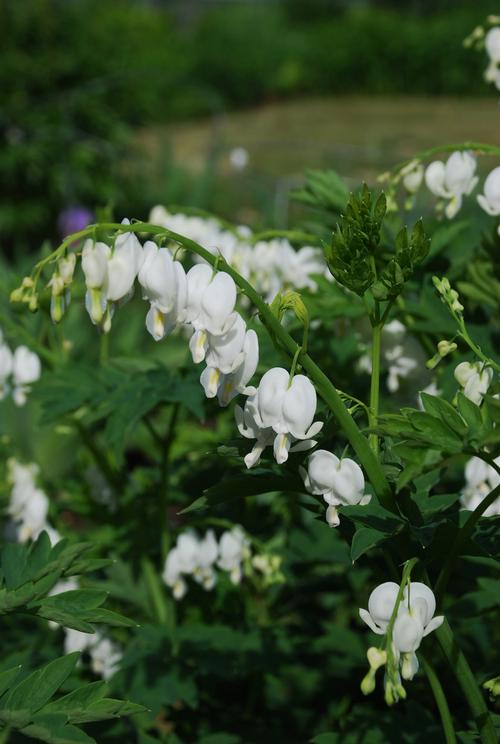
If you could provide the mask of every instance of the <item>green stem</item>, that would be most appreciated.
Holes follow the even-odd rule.
[[[119,473],[113,469],[103,452],[96,443],[94,438],[82,423],[78,420],[73,419],[73,423],[78,432],[83,443],[92,455],[98,467],[112,488],[118,492],[121,488],[121,479]]]
[[[457,741],[454,729],[452,718],[444,691],[439,679],[432,665],[420,650],[419,654],[422,666],[429,682],[440,716],[446,743],[447,744],[456,744]]]
[[[469,150],[473,151],[477,154],[499,156],[500,154],[500,146],[468,141],[463,143],[437,146],[421,151],[416,155],[409,159],[401,162],[394,166],[392,172],[398,172],[406,165],[415,160],[421,161],[443,152],[465,151]]]
[[[436,632],[436,636],[442,651],[448,662],[463,692],[475,721],[483,744],[498,744],[495,728],[490,714],[472,671],[463,653],[455,640],[446,618],[442,625]]]
[[[167,430],[166,434],[162,442],[160,480],[161,543],[162,559],[165,559],[170,547],[170,534],[168,529],[167,514],[168,499],[169,479],[169,457],[174,438],[174,433],[180,410],[180,403],[175,403],[172,408]]]
[[[152,563],[147,557],[143,557],[141,563],[144,577],[153,610],[157,620],[162,625],[166,623],[168,618],[168,608],[166,604],[162,586],[161,585],[156,571]]]
[[[461,548],[473,532],[478,521],[486,510],[496,499],[500,494],[500,485],[497,485],[482,501],[470,515],[464,525],[460,528],[450,549],[449,549],[445,563],[438,578],[434,591],[438,599],[442,598],[455,564],[460,554]]]
[[[369,418],[369,424],[370,428],[375,428],[377,424],[379,405],[380,362],[382,326],[381,324],[373,325],[372,332],[372,365],[370,395]],[[376,457],[378,457],[379,449],[379,442],[377,433],[370,433],[369,438],[369,443],[372,450]]]

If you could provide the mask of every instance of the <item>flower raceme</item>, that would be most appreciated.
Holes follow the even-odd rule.
[[[470,194],[479,180],[475,175],[476,165],[476,158],[468,152],[461,152],[457,151],[452,154],[445,163],[441,161],[435,161],[429,164],[425,173],[425,182],[430,191],[447,202],[445,209],[446,216],[451,220],[459,211],[462,204],[463,197]]]
[[[272,444],[276,461],[279,465],[287,460],[289,451],[302,451],[310,448],[316,444],[311,438],[321,430],[323,422],[312,422],[315,416],[317,399],[315,388],[308,378],[303,375],[296,375],[291,378],[289,372],[282,368],[272,368],[265,373],[260,382],[256,392],[247,399],[244,410],[237,406],[235,412],[238,429],[245,438],[257,439],[253,449],[245,458],[246,465],[250,468],[258,462],[264,448]],[[298,439],[298,444],[291,446]]]
[[[337,507],[361,504],[367,504],[372,496],[364,494],[365,482],[363,473],[359,465],[354,461],[348,458],[339,459],[336,455],[325,450],[317,450],[309,457],[307,472],[304,468],[300,469],[307,490],[314,495],[322,495],[328,505],[326,516],[328,524],[333,527],[337,526],[340,522]]]
[[[243,567],[251,558],[250,540],[241,527],[236,525],[230,530],[224,531],[218,542],[212,529],[208,530],[203,538],[199,538],[195,531],[190,530],[179,535],[176,544],[168,553],[162,575],[165,584],[171,588],[174,598],[179,600],[184,597],[188,589],[186,578],[190,576],[207,591],[211,590],[217,582],[216,568],[228,573],[232,584],[237,585],[241,582],[243,575]],[[270,562],[271,573],[275,573],[280,561],[277,556],[257,556],[259,567],[265,561]]]

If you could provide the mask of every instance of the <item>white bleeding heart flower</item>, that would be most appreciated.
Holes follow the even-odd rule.
[[[500,27],[497,26],[490,29],[487,33],[484,41],[486,50],[491,62],[496,64],[500,64]]]
[[[124,301],[130,297],[133,290],[134,283],[142,265],[143,257],[143,249],[134,232],[125,232],[117,235],[112,253],[107,260],[108,280],[106,296],[109,302]],[[121,224],[128,225],[129,221],[124,219]]]
[[[259,349],[257,334],[251,330],[247,331],[245,322],[238,313],[235,323],[228,332],[220,336],[215,336],[207,333],[206,360],[207,366],[200,376],[200,381],[208,398],[218,397],[221,405],[227,405],[231,399],[239,393],[255,393],[255,388],[247,388],[247,384],[255,372],[258,362]]]
[[[426,168],[425,179],[428,188],[435,195],[448,201],[445,211],[446,215],[449,219],[453,218],[461,208],[463,197],[470,194],[478,182],[478,178],[475,176],[476,158],[470,153],[457,151],[452,154],[445,163],[441,161],[434,161]]]
[[[212,267],[206,264],[197,264],[190,269],[187,274],[188,296],[186,312],[186,322],[190,322],[195,330],[210,333],[216,336],[226,333],[236,320],[237,315],[234,311],[236,300],[236,286],[233,279],[227,273],[222,271],[214,274]]]
[[[461,495],[460,500],[463,507],[468,510],[473,511],[477,508],[489,493],[500,484],[500,476],[495,468],[478,457],[472,457],[467,463],[465,469],[465,477],[466,483]],[[482,517],[488,517],[500,515],[500,495],[483,513]],[[500,466],[500,456],[495,459],[495,464]]]
[[[360,608],[359,613],[360,617],[370,628],[375,633],[379,635],[384,635],[386,631],[393,612],[399,590],[399,586],[395,582],[389,581],[378,586],[371,592],[368,603],[368,610]]]
[[[484,363],[478,362],[471,363],[467,362],[461,362],[455,369],[454,374],[455,378],[462,388],[464,396],[476,404],[480,405],[493,379],[493,371],[491,367],[485,367]]]
[[[326,518],[329,526],[337,526],[340,521],[335,507],[369,503],[371,496],[364,493],[365,481],[363,473],[359,465],[351,459],[347,458],[340,459],[335,455],[325,450],[318,450],[309,457],[308,464],[308,470],[300,469],[307,490],[314,495],[322,495],[328,506]]]
[[[217,391],[218,400],[221,406],[226,406],[238,393],[249,395],[255,394],[256,389],[252,387],[247,387],[249,382],[255,373],[259,359],[259,346],[257,334],[252,330],[247,330],[243,346],[243,350],[244,357],[242,362],[234,371],[229,374],[221,375]]]
[[[143,297],[150,301],[150,309],[146,318],[146,327],[155,340],[161,340],[185,319],[187,298],[187,278],[183,267],[178,261],[174,261],[168,249],[159,247],[152,241],[147,241],[144,246],[144,260],[138,275],[139,282],[143,288]]]
[[[231,374],[243,361],[244,357],[243,346],[245,341],[246,329],[246,324],[242,317],[237,313],[236,318],[230,329],[223,334],[219,335],[207,334],[207,349],[205,357],[208,366],[219,369],[222,374]]]
[[[17,539],[22,543],[30,539],[35,540],[46,527],[49,504],[48,499],[44,492],[40,489],[35,489],[30,493],[29,497],[24,505],[17,529]]]
[[[431,589],[421,582],[411,582],[409,586],[405,587],[402,600],[398,608],[393,628],[392,641],[397,652],[404,654],[414,653],[420,645],[422,638],[441,626],[444,620],[443,616],[434,616],[436,605],[435,597]],[[368,610],[359,609],[360,616],[373,632],[379,635],[385,634],[394,611],[399,591],[398,585],[394,582],[386,582],[373,589],[368,602]]]
[[[122,657],[122,654],[117,645],[107,638],[97,633],[89,647],[92,671],[106,680],[110,679],[114,675],[117,670]]]
[[[410,654],[415,652],[419,647],[424,634],[424,627],[418,615],[414,614],[404,607],[398,614],[394,624],[392,636],[394,647],[401,653]]]
[[[239,584],[242,577],[242,571],[241,566],[244,560],[249,557],[249,541],[241,527],[235,526],[229,531],[224,532],[221,537],[219,543],[219,557],[217,563],[218,567],[225,571],[229,572],[232,584]]]
[[[402,182],[404,187],[409,194],[415,194],[419,189],[423,181],[424,175],[424,166],[419,162],[414,160],[401,169],[400,173],[402,177]]]
[[[215,585],[217,580],[217,575],[213,567],[219,555],[219,547],[213,530],[208,530],[204,537],[198,542],[198,556],[196,568],[194,569],[193,578],[208,591],[212,589]]]
[[[484,184],[483,191],[485,193],[477,195],[477,200],[479,204],[486,213],[492,216],[496,216],[500,215],[500,165],[491,171],[487,177]]]
[[[94,324],[101,322],[107,305],[108,261],[111,255],[111,249],[107,244],[87,239],[84,244],[82,251],[82,268],[84,273],[87,290],[85,298],[85,305],[91,319]]]
[[[189,575],[206,590],[212,589],[216,585],[217,577],[214,566],[219,554],[218,543],[212,530],[207,531],[204,538],[200,540],[195,532],[190,530],[180,535],[175,546],[168,553],[162,575],[163,580],[173,591],[174,598],[178,600],[182,598],[187,591],[188,586],[184,576]]]
[[[27,394],[29,393],[31,384],[37,381],[41,375],[41,363],[40,359],[36,353],[31,351],[26,346],[19,346],[15,351],[12,360],[13,398],[16,405],[21,406],[25,404]]]
[[[264,428],[259,425],[255,417],[256,412],[255,403],[256,394],[252,394],[247,400],[243,409],[239,406],[235,406],[235,419],[239,433],[246,438],[256,440],[252,450],[243,458],[248,469],[259,463],[263,451],[266,447],[271,445],[276,435],[271,427]]]
[[[260,382],[256,393],[248,398],[243,412],[236,410],[238,427],[242,436],[258,439],[250,455],[246,455],[245,462],[248,468],[257,463],[263,449],[274,440],[273,447],[276,461],[280,464],[287,460],[289,451],[300,451],[314,446],[315,442],[309,438],[320,432],[323,422],[312,423],[316,410],[316,391],[309,379],[303,375],[296,375],[290,381],[290,375],[284,368],[272,368],[265,373]],[[296,440],[300,440],[299,444],[291,448],[292,443]]]
[[[93,638],[92,634],[90,634],[70,628],[64,628],[64,632],[65,636],[64,641],[64,650],[65,654],[70,654],[76,652],[82,653],[87,650]]]
[[[105,287],[107,283],[108,260],[111,254],[111,250],[109,246],[102,242],[95,242],[91,239],[87,239],[84,244],[82,251],[82,267],[85,277],[86,285],[88,289],[101,289]]]
[[[182,576],[181,563],[179,559],[179,550],[175,546],[167,555],[162,577],[166,585],[173,589],[173,595],[176,600],[182,599],[185,595],[187,591],[187,584]]]

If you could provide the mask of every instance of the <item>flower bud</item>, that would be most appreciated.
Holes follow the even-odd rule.
[[[374,672],[382,666],[386,664],[387,660],[387,653],[385,650],[374,647],[370,647],[367,651],[367,657],[371,668]]]
[[[55,295],[51,296],[50,311],[51,318],[54,323],[59,323],[63,316],[64,312],[64,299],[61,294]]]
[[[371,668],[361,682],[360,687],[363,694],[366,695],[370,694],[374,691],[376,686],[375,671]]]
[[[437,345],[439,356],[443,358],[444,357],[458,348],[456,343],[445,340],[440,340]]]
[[[419,665],[418,659],[415,653],[403,653],[401,657],[401,673],[402,677],[406,680],[411,681],[415,675],[418,671]]]

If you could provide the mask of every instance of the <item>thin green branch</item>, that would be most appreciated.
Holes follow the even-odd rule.
[[[494,724],[474,675],[466,659],[454,637],[446,618],[442,625],[436,632],[436,636],[442,651],[449,664],[466,699],[479,731],[483,744],[498,744]]]
[[[377,426],[379,407],[380,364],[382,325],[378,324],[373,326],[372,331],[372,364],[370,394],[369,417],[369,425],[372,430]],[[378,457],[379,447],[378,435],[375,433],[370,433],[369,438],[369,444],[376,457]]]
[[[440,716],[446,743],[447,744],[456,744],[457,741],[451,715],[444,690],[433,666],[423,653],[420,650],[419,654],[423,669],[429,682]]]

